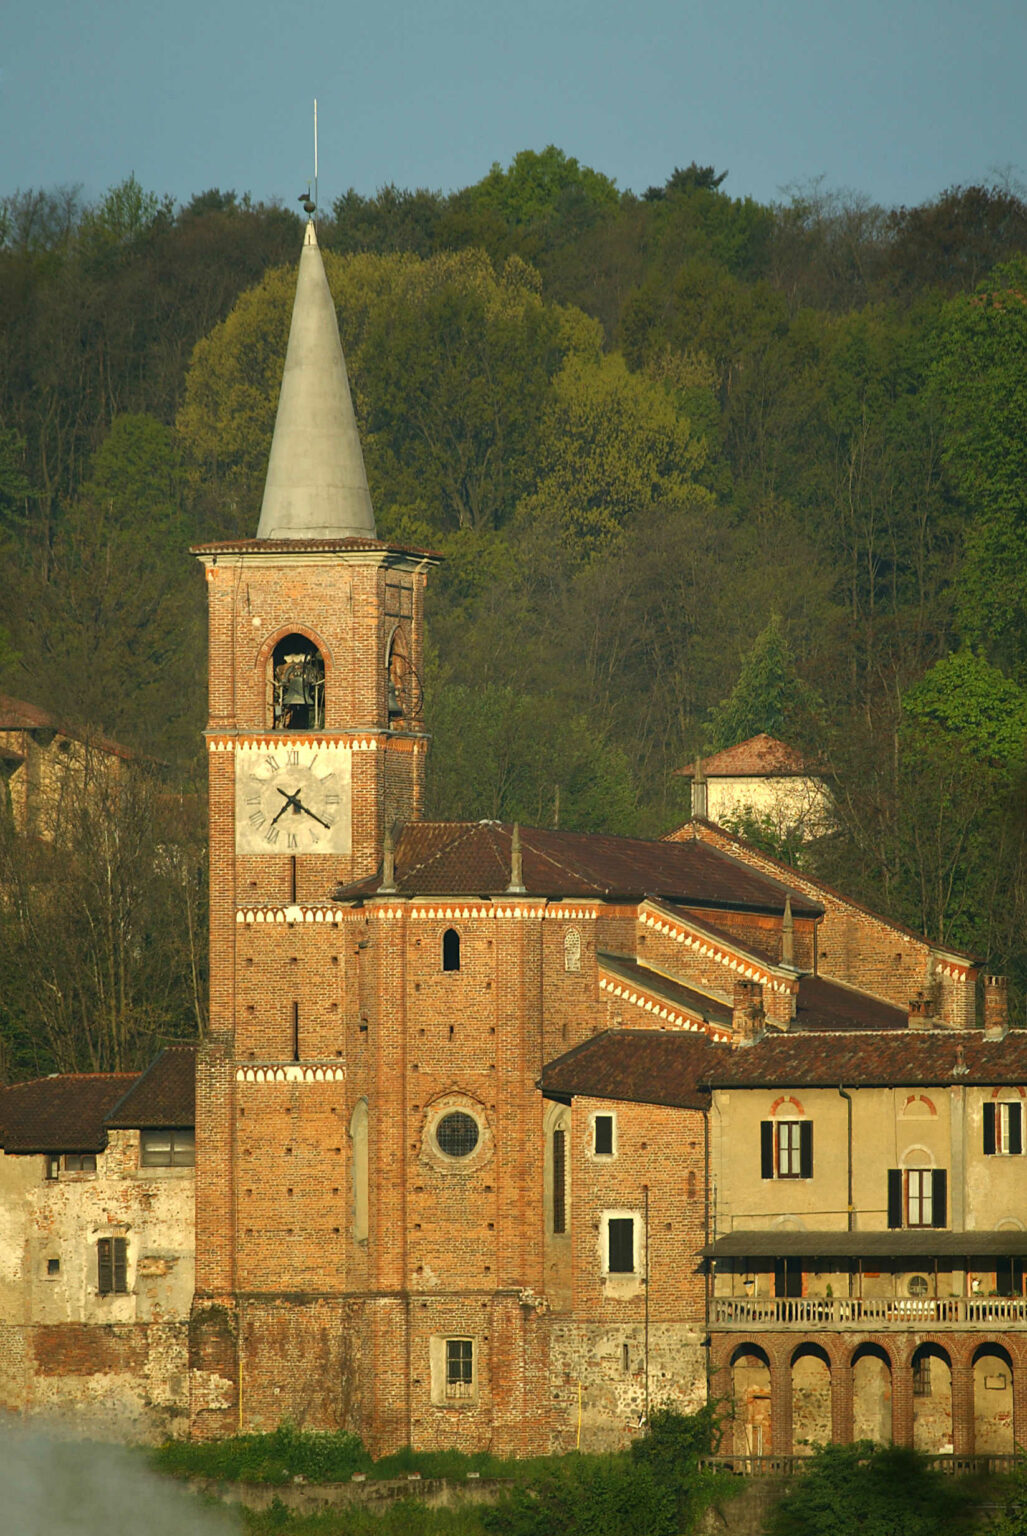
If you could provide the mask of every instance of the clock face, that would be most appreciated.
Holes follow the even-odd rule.
[[[348,748],[317,743],[300,743],[286,739],[269,741],[265,738],[261,743],[243,744],[236,751],[236,852],[242,854],[350,853],[351,835],[351,753]]]

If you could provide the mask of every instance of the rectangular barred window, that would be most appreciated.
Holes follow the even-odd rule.
[[[101,1295],[114,1294],[123,1294],[127,1292],[127,1239],[120,1237],[99,1239],[97,1245],[98,1277],[98,1290]]]
[[[473,1391],[473,1341],[469,1339],[446,1339],[446,1373],[445,1388],[446,1398],[459,1399],[471,1398]]]
[[[566,1233],[566,1134],[564,1130],[558,1129],[553,1132],[552,1151],[553,1197],[552,1211],[553,1233],[558,1235]]]

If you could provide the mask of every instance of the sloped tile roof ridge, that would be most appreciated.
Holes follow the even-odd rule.
[[[55,1072],[31,1079],[22,1080],[2,1085],[0,1092],[36,1088],[45,1083],[103,1082],[134,1081],[140,1075],[136,1072],[87,1072],[67,1073]]]
[[[693,915],[688,906],[646,895],[645,904],[655,908],[675,920],[692,927],[764,968],[776,971],[780,970],[789,975],[795,975],[795,967],[782,967],[779,961],[745,943],[727,929],[719,927]]]
[[[812,904],[822,909],[822,905],[809,896],[791,880],[780,878],[763,870],[756,870],[759,875],[778,889],[782,897],[789,896],[793,903]],[[715,848],[722,858],[732,863],[737,867],[751,874],[754,870],[754,866],[744,858],[723,848]],[[795,871],[789,866],[778,860],[772,860],[776,867],[780,869],[783,875],[789,874],[794,875]]]
[[[166,1044],[128,1087],[105,1116],[104,1124],[112,1128],[129,1128],[138,1124],[189,1123],[195,1116],[195,1103],[186,1101],[194,1094],[196,1042],[181,1041]],[[162,1089],[167,1096],[158,1110],[154,1111],[155,1100],[160,1100]],[[165,1111],[169,1098],[173,1103],[174,1111],[169,1118]],[[135,1102],[138,1113],[131,1113]],[[187,1082],[182,1082],[184,1067]],[[169,1080],[162,1083],[161,1076]]]
[[[803,880],[816,889],[857,911],[863,913],[932,950],[952,956],[975,966],[981,964],[980,957],[949,945],[939,944],[898,920],[884,914],[806,870],[797,870],[760,848],[744,837],[707,818],[695,817],[664,835],[663,841],[686,841],[676,835],[693,826],[709,831],[741,848],[747,849],[769,864],[781,870],[782,874]],[[721,847],[720,851],[728,857],[737,857]],[[753,865],[743,858],[737,859],[751,869]],[[701,837],[692,833],[695,841],[706,841]],[[766,875],[769,880],[775,877]]]
[[[806,763],[801,753],[791,745],[766,733],[759,733],[752,737],[674,770],[678,776],[695,777],[698,760],[702,763],[703,771],[706,777],[772,777],[801,775],[814,771]]]

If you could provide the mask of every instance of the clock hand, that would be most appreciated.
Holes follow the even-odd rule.
[[[298,800],[295,807],[302,811],[327,829],[331,831],[331,824],[324,820],[315,813],[310,810]]]
[[[286,802],[272,820],[269,826],[274,826],[283,814],[291,807],[295,813],[304,808],[298,798],[299,790],[291,794],[276,785],[277,792],[283,796]]]

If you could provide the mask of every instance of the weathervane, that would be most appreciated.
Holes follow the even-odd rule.
[[[317,99],[314,97],[313,108],[314,151],[313,178],[313,198],[311,198],[311,184],[308,180],[306,193],[300,196],[299,200],[308,216],[312,218],[318,209],[318,137],[317,114]]]

